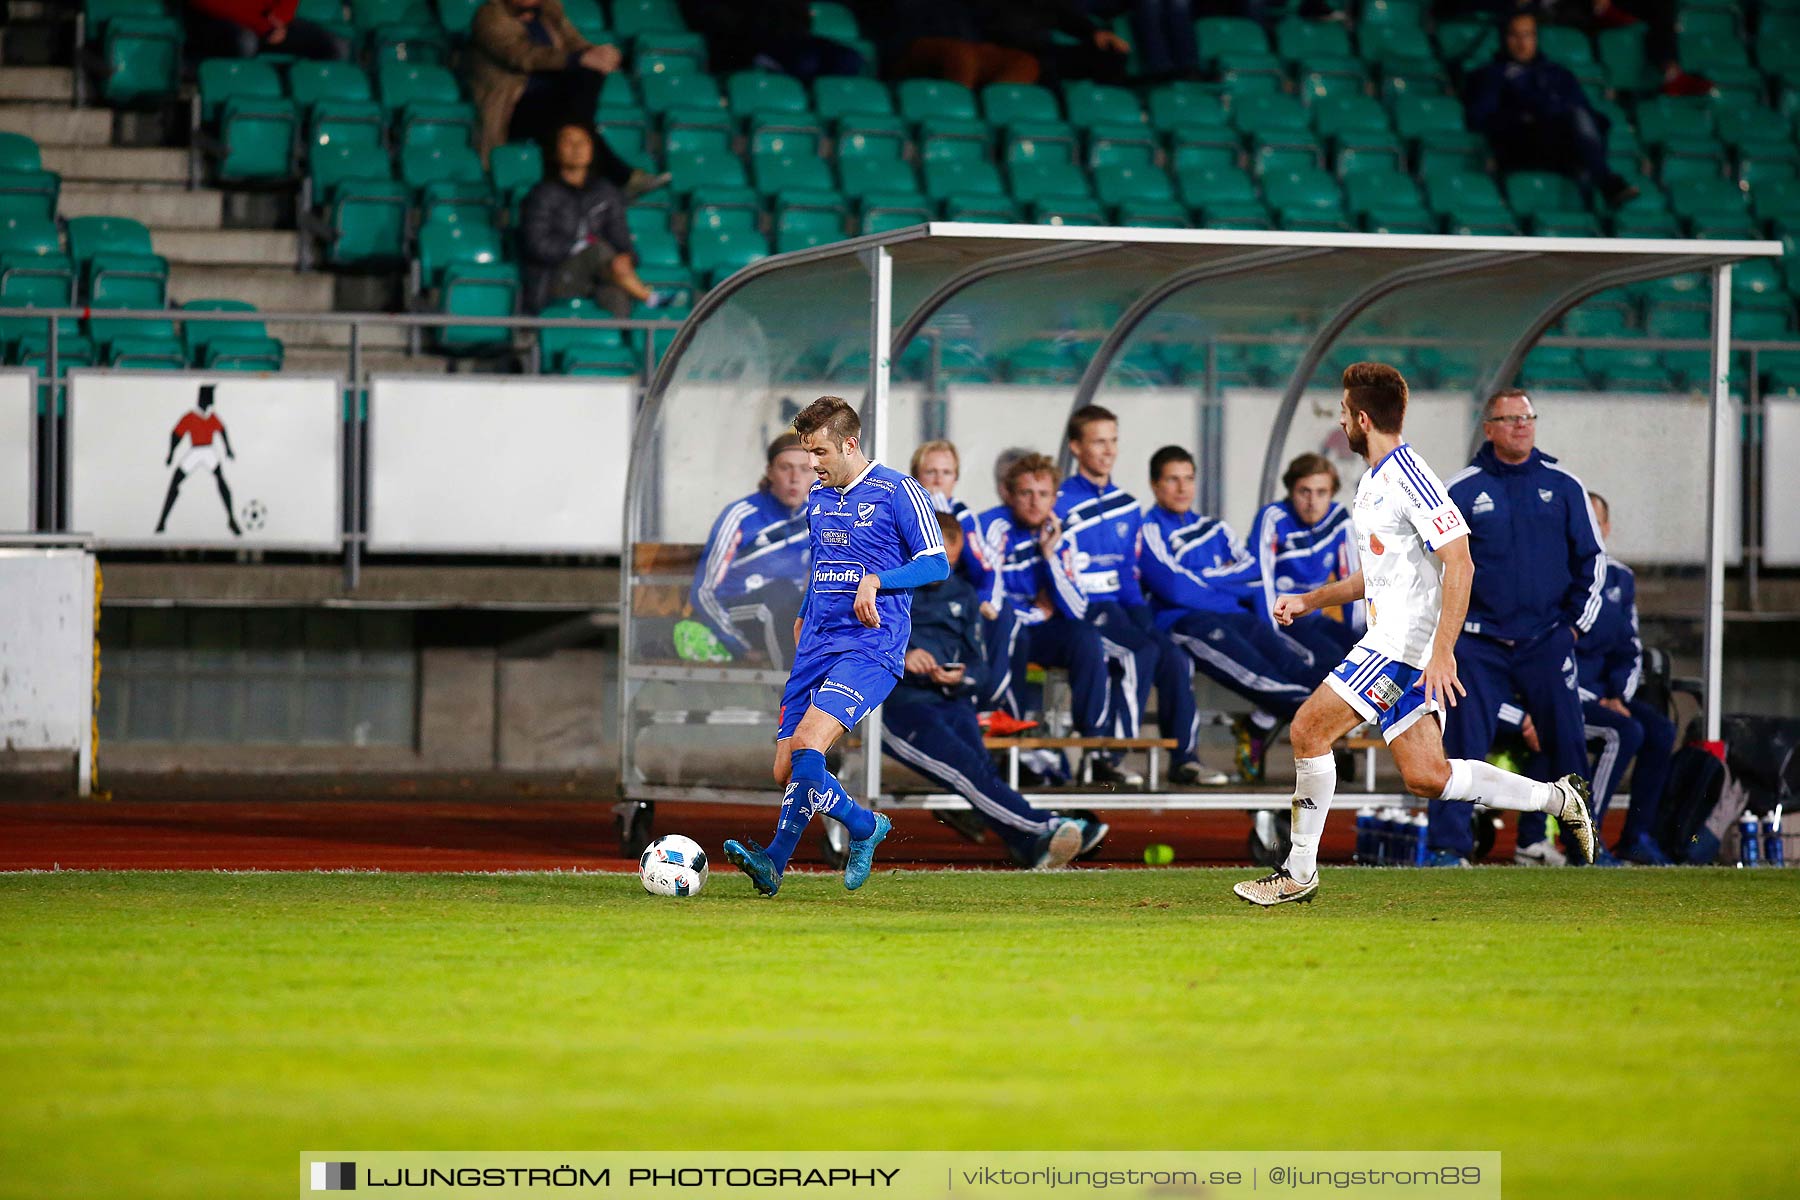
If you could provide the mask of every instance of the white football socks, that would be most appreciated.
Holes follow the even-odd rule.
[[[1531,780],[1480,760],[1450,759],[1451,776],[1439,799],[1472,801],[1489,807],[1530,812],[1544,812],[1560,816],[1563,805],[1558,791],[1552,784]]]
[[[1296,784],[1291,813],[1291,848],[1284,865],[1293,878],[1304,883],[1315,878],[1318,847],[1337,785],[1337,770],[1333,755],[1329,754],[1296,760]]]

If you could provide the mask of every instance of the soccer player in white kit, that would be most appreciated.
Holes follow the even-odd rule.
[[[1587,782],[1573,773],[1549,784],[1533,781],[1478,760],[1447,760],[1442,741],[1442,714],[1462,693],[1453,650],[1466,614],[1474,568],[1466,539],[1469,528],[1439,479],[1402,438],[1408,388],[1400,372],[1381,363],[1356,363],[1344,371],[1340,421],[1351,448],[1371,465],[1357,487],[1352,514],[1362,559],[1359,572],[1301,595],[1280,595],[1273,616],[1282,626],[1316,610],[1368,599],[1368,632],[1298,711],[1289,729],[1298,775],[1292,807],[1292,849],[1282,866],[1263,878],[1234,885],[1235,895],[1259,906],[1311,900],[1318,890],[1317,850],[1338,779],[1331,743],[1365,721],[1378,724],[1410,793],[1425,799],[1468,800],[1497,808],[1551,813],[1573,834],[1587,862],[1593,862],[1596,836],[1587,805]]]

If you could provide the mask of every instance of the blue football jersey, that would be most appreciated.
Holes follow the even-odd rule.
[[[1138,560],[1142,517],[1136,500],[1111,481],[1099,486],[1077,473],[1061,483],[1055,507],[1066,542],[1070,548],[1082,591],[1094,601],[1115,601],[1131,608],[1145,604],[1138,575]]]
[[[945,553],[931,498],[912,477],[873,461],[860,476],[842,490],[815,482],[806,500],[813,566],[799,651],[805,657],[859,650],[878,657],[900,676],[910,630],[911,589],[881,590],[877,595],[878,629],[865,628],[852,611],[856,593],[864,574],[883,574],[925,555]]]

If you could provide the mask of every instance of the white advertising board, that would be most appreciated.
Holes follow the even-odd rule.
[[[0,549],[0,677],[7,682],[0,689],[0,752],[64,750],[80,756],[78,778],[81,793],[86,795],[90,773],[94,693],[95,561],[91,554],[80,550]]]
[[[620,549],[625,485],[633,425],[635,385],[631,380],[378,376],[371,378],[368,423],[368,547],[373,552],[614,554]]]
[[[1795,467],[1800,461],[1800,401],[1789,399],[1770,399],[1767,404],[1764,426],[1763,463],[1763,562],[1770,567],[1790,567],[1800,565],[1800,470]]]
[[[36,483],[36,449],[34,428],[36,376],[31,370],[0,370],[0,532],[31,532],[34,524],[34,494]]]
[[[97,544],[108,547],[297,550],[333,550],[342,545],[341,488],[342,384],[334,377],[99,371],[69,372],[68,528],[93,535]]]

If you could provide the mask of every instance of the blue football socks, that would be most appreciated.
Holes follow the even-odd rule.
[[[875,829],[874,813],[853,801],[826,767],[824,755],[817,750],[804,749],[793,752],[789,787],[785,793],[775,836],[767,850],[778,871],[784,870],[810,818],[816,813],[830,816],[843,824],[853,840],[861,840],[872,835]]]

